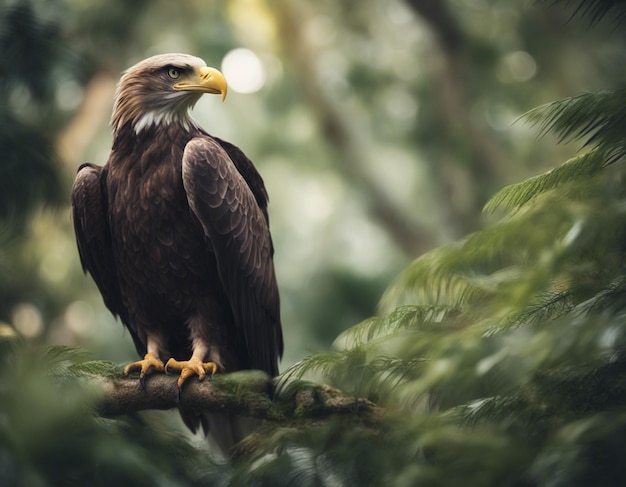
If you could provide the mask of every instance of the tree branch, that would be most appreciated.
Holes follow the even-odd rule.
[[[98,414],[109,417],[151,409],[163,410],[179,408],[210,412],[228,412],[284,425],[292,425],[314,420],[321,420],[339,415],[349,417],[358,422],[375,425],[383,415],[382,409],[366,399],[347,397],[337,390],[328,386],[302,381],[290,383],[276,391],[271,380],[264,374],[256,372],[240,372],[216,377],[212,380],[189,380],[179,397],[176,376],[156,374],[147,378],[144,390],[137,378],[110,378],[98,376],[94,381],[102,392]]]

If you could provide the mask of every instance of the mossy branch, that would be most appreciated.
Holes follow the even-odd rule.
[[[243,371],[225,374],[217,374],[211,379],[201,381],[196,378],[189,379],[179,394],[176,375],[153,374],[148,376],[143,388],[137,376],[128,377],[123,374],[121,366],[108,361],[90,361],[87,354],[79,348],[60,346],[48,347],[44,354],[47,372],[60,383],[69,384],[81,383],[96,394],[94,404],[98,415],[109,418],[148,410],[184,409],[200,412],[228,412],[238,415],[263,420],[268,426],[296,427],[333,418],[340,417],[373,427],[379,424],[385,411],[367,399],[347,396],[338,390],[326,385],[296,379],[288,375],[274,379],[259,371]]]
[[[273,381],[261,372],[240,372],[218,376],[211,380],[188,380],[179,396],[176,376],[157,374],[148,377],[143,388],[137,378],[115,377],[94,374],[89,382],[93,382],[102,393],[98,406],[98,413],[106,418],[151,409],[164,410],[178,408],[190,409],[195,411],[220,412],[228,411],[240,415],[263,420],[284,426],[323,420],[332,417],[343,416],[364,424],[375,425],[382,418],[383,410],[366,399],[345,396],[338,390],[325,385],[302,381],[291,382],[288,386],[275,390]]]

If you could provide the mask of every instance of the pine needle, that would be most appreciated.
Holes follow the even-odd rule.
[[[439,323],[449,314],[454,314],[457,310],[446,306],[438,305],[431,305],[411,306],[407,305],[398,307],[390,313],[370,318],[345,331],[335,340],[335,346],[341,348],[365,346],[366,344],[382,337],[387,337],[410,328],[421,329]]]
[[[588,20],[590,28],[594,26],[604,18],[610,15],[610,21],[614,24],[616,28],[626,22],[626,2],[623,0],[536,0],[535,4],[539,5],[549,3],[552,5],[563,4],[567,7],[573,6],[574,10],[570,18],[579,17]]]
[[[626,128],[626,116],[623,112],[623,105],[626,99],[626,89],[612,91],[605,91],[597,93],[583,93],[576,96],[563,99],[540,106],[527,113],[523,116],[532,126],[538,126],[540,135],[544,135],[549,132],[556,134],[560,142],[565,142],[575,140],[583,140],[586,146],[591,145],[610,145],[624,139]]]
[[[504,208],[506,212],[521,208],[542,194],[570,183],[579,183],[584,187],[589,187],[589,180],[609,165],[615,162],[616,154],[611,151],[598,148],[570,160],[561,166],[544,174],[529,179],[520,183],[508,186],[499,191],[488,201],[483,210],[486,214],[493,213],[499,208]]]

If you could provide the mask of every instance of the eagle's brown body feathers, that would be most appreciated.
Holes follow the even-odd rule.
[[[283,347],[278,294],[273,265],[273,251],[267,212],[267,194],[260,176],[249,159],[237,147],[205,133],[185,114],[199,96],[196,92],[180,94],[178,89],[167,91],[173,67],[193,76],[199,60],[183,55],[168,55],[149,59],[130,69],[120,83],[113,117],[114,139],[111,154],[105,166],[83,165],[79,170],[72,193],[73,217],[82,264],[95,280],[107,306],[128,328],[140,356],[152,351],[162,361],[172,358],[181,361],[195,355],[216,363],[221,370],[259,369],[276,376]],[[194,429],[200,420],[188,417],[185,421]],[[173,99],[171,113],[167,111],[166,97]],[[150,100],[151,94],[157,95],[156,110]],[[150,75],[164,86],[149,82]]]

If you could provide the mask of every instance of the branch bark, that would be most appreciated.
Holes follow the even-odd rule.
[[[98,414],[109,417],[152,409],[164,410],[178,408],[210,412],[228,412],[283,425],[290,425],[339,416],[345,416],[363,424],[374,425],[382,418],[383,410],[367,399],[348,397],[330,386],[300,381],[295,388],[293,383],[276,391],[268,376],[254,372],[231,373],[205,381],[191,380],[186,383],[179,397],[176,376],[157,374],[150,376],[146,381],[144,390],[136,378],[109,378],[98,376],[94,381],[102,392]]]

